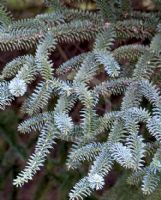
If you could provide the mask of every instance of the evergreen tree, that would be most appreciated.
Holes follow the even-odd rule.
[[[13,182],[15,186],[20,186],[32,179],[35,173],[43,166],[47,155],[58,139],[69,141],[73,143],[67,159],[67,166],[70,170],[79,168],[84,161],[89,161],[90,166],[88,174],[75,185],[69,194],[70,200],[79,199],[88,196],[95,190],[103,189],[105,183],[104,179],[113,167],[117,163],[130,172],[128,180],[130,184],[138,185],[144,194],[148,195],[154,192],[161,183],[161,111],[161,94],[160,90],[161,46],[161,0],[155,0],[156,8],[151,11],[136,10],[133,5],[133,1],[127,0],[95,0],[96,11],[88,11],[70,8],[66,1],[44,1],[48,7],[54,7],[52,12],[38,15],[33,18],[16,20],[10,15],[2,5],[0,9],[0,51],[8,51],[34,48],[35,52],[31,55],[27,54],[16,58],[6,64],[1,73],[0,92],[0,108],[4,109],[8,106],[18,97],[25,96],[25,100],[20,111],[30,117],[18,126],[18,130],[23,133],[27,133],[38,130],[40,134],[34,152],[29,159],[24,169]],[[56,50],[58,43],[75,43],[79,41],[93,41],[93,46],[90,51],[71,58],[56,69],[49,56]],[[112,95],[123,97],[118,109],[104,112],[102,116],[97,110],[100,101],[109,99]],[[70,110],[74,108],[76,102],[81,102],[80,121],[76,123],[72,118]],[[32,82],[39,77],[39,82],[31,95],[28,89]],[[55,95],[58,101],[53,106],[53,110],[48,109],[49,102]],[[96,79],[102,73],[106,74],[106,80]],[[68,3],[82,2],[83,0],[74,1],[68,0]]]

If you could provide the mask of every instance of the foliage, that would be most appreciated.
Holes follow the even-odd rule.
[[[155,199],[156,200],[160,200],[161,196],[161,192],[159,187],[156,191],[157,192],[152,193],[152,194],[147,196],[142,193],[137,187],[131,186],[128,184],[127,183],[127,179],[128,175],[126,174],[125,174],[120,177],[119,177],[118,181],[115,186],[112,187],[109,192],[106,192],[101,199],[102,200],[125,200],[129,199],[133,200],[137,199],[138,200],[151,200]]]
[[[88,174],[75,185],[69,194],[70,200],[81,199],[90,195],[92,191],[102,189],[105,184],[105,178],[117,163],[125,169],[130,171],[129,184],[138,184],[145,196],[155,192],[161,181],[161,159],[160,155],[161,129],[161,96],[159,83],[161,60],[160,56],[161,48],[161,26],[160,21],[161,17],[159,7],[154,11],[147,12],[137,11],[133,8],[130,0],[108,0],[95,1],[97,9],[95,12],[69,8],[66,3],[53,0],[44,2],[55,9],[51,12],[37,15],[33,18],[14,20],[2,6],[0,10],[1,15],[0,28],[0,51],[9,51],[35,48],[35,52],[31,55],[20,56],[7,63],[1,72],[0,95],[0,106],[2,110],[11,103],[15,98],[24,96],[25,100],[20,111],[30,117],[19,125],[18,130],[24,133],[36,131],[40,132],[34,153],[30,157],[24,170],[14,180],[14,185],[21,186],[30,180],[43,165],[50,150],[59,139],[71,142],[72,146],[68,155],[67,167],[73,169],[79,168],[84,161],[88,161],[91,165]],[[60,43],[75,43],[82,41],[94,41],[91,50],[68,60],[56,69],[54,64],[50,57]],[[98,111],[99,102],[108,100],[114,96],[123,96],[121,104],[117,109],[107,110],[101,115]],[[82,106],[80,112],[80,120],[76,123],[72,117],[71,111],[79,101]],[[32,94],[29,89],[34,80],[37,84]],[[100,74],[105,74],[105,80],[98,79]],[[55,100],[50,110],[49,106],[53,99]],[[154,1],[158,5],[160,1]]]

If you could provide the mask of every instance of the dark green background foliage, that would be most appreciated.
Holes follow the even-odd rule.
[[[161,200],[161,158],[160,154],[161,150],[160,144],[161,140],[161,81],[160,71],[161,65],[161,0],[155,0],[77,0],[48,0],[10,0],[1,2],[0,11],[0,64],[1,68],[0,85],[0,106],[2,110],[0,114],[0,200],[64,200],[68,199],[75,200],[83,198],[87,200]],[[21,83],[21,91],[13,92],[14,78],[16,74]],[[29,157],[28,165],[25,164]]]

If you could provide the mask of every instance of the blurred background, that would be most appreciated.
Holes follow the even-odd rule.
[[[57,141],[59,143],[54,148],[50,155],[49,155],[45,165],[39,173],[35,176],[33,180],[26,184],[21,188],[17,188],[12,185],[13,178],[15,178],[17,174],[24,166],[29,156],[33,151],[38,134],[36,133],[25,135],[18,133],[17,128],[18,124],[23,120],[23,117],[19,111],[21,104],[24,100],[23,97],[17,99],[13,104],[12,108],[8,107],[5,111],[0,111],[0,200],[68,200],[68,193],[72,187],[87,171],[88,165],[86,165],[78,171],[68,171],[65,167],[65,162],[70,145],[65,142]],[[8,0],[6,5],[16,19],[32,17],[39,13],[48,12],[51,10],[43,5],[43,0]],[[51,58],[54,62],[55,67],[57,67],[62,63],[72,57],[86,51],[90,50],[92,46],[92,42],[86,42],[74,44],[58,46],[55,52],[51,56]],[[107,182],[106,186],[103,191],[97,192],[86,200],[100,200],[104,191],[109,190],[115,183],[121,172],[119,168],[111,172],[107,178],[106,182]],[[0,52],[0,66],[1,70],[7,62],[18,56],[28,53],[33,53],[35,49],[31,49],[30,52],[21,51],[5,52]],[[154,7],[153,3],[149,0],[136,0],[135,3],[136,8],[141,6],[152,10]],[[78,7],[82,9],[95,9],[95,5],[92,1],[88,3],[74,4],[68,6]],[[77,121],[78,116],[75,111],[74,116]],[[79,104],[77,106],[76,110],[79,110]],[[116,104],[116,101],[112,101]]]

